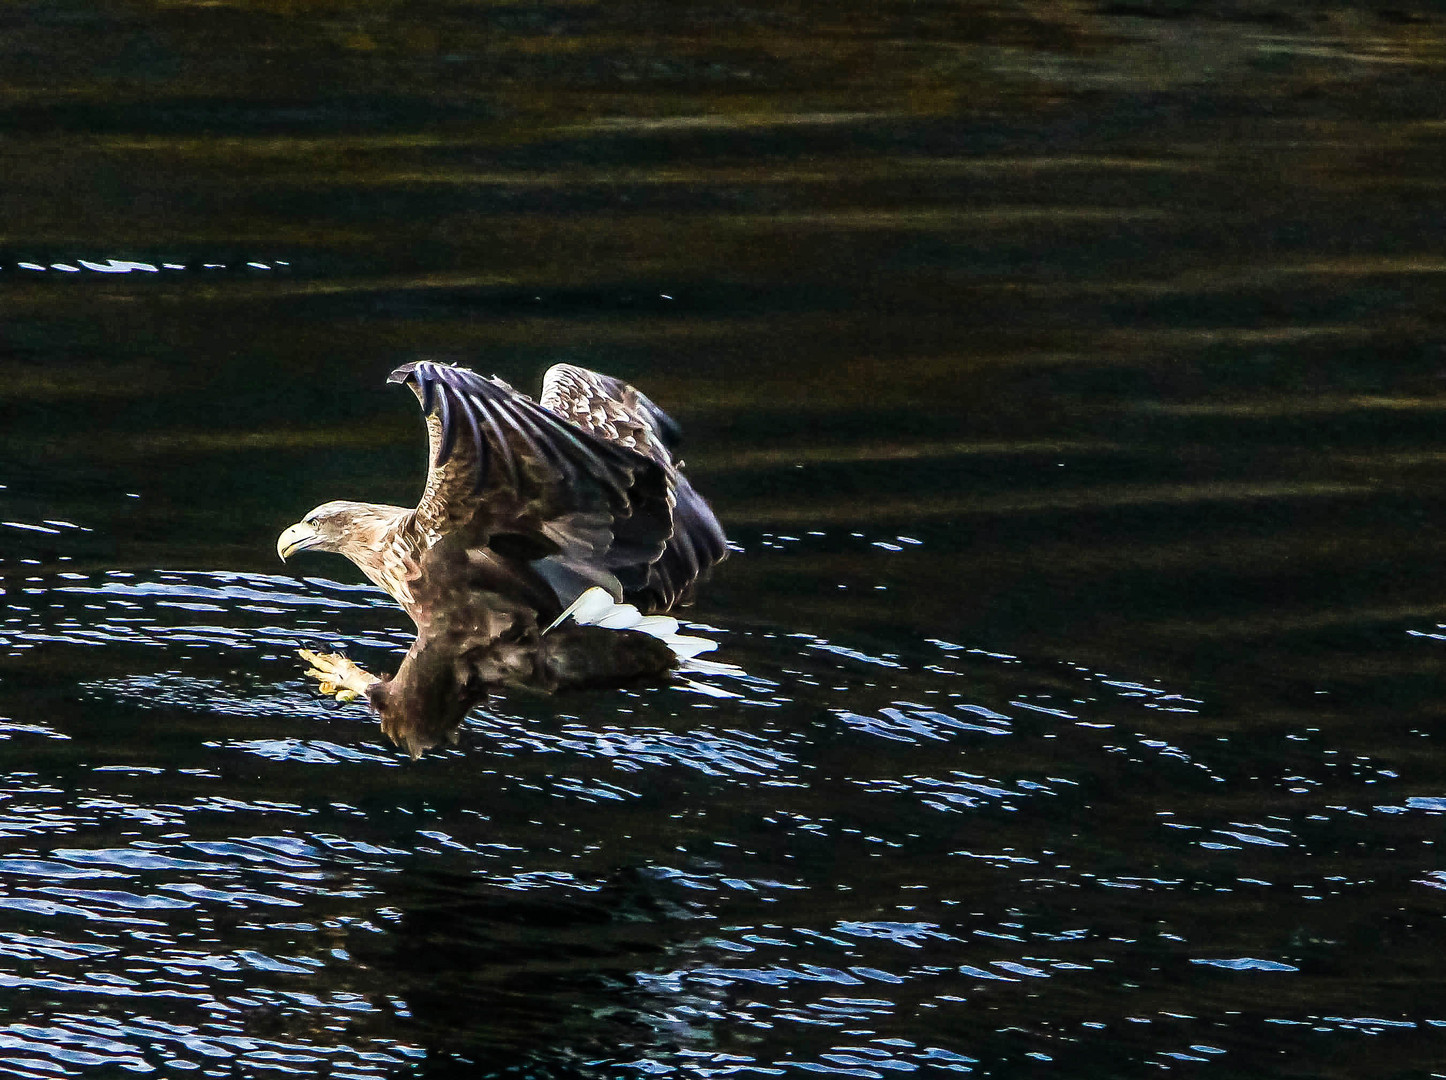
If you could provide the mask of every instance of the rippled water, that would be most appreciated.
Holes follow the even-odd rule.
[[[1437,990],[1446,930],[1446,764],[1439,753],[1446,605],[1443,594],[1441,103],[1446,26],[1428,6],[1218,4],[738,5],[88,5],[39,0],[0,14],[0,156],[6,171],[0,277],[0,1073],[25,1077],[87,1076],[1142,1075],[1417,1077],[1446,1074],[1446,1009]],[[496,699],[467,720],[458,745],[412,762],[388,746],[365,707],[319,700],[293,654],[301,644],[335,645],[385,671],[411,640],[407,618],[337,558],[273,559],[275,533],[324,498],[414,501],[423,472],[421,423],[385,372],[421,355],[464,361],[529,388],[551,362],[578,362],[633,379],[685,425],[689,466],[737,545],[687,616],[739,668],[626,692]]]

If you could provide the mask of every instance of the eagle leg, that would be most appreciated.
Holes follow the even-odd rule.
[[[368,688],[380,680],[340,654],[319,654],[302,648],[297,654],[311,666],[305,676],[317,679],[321,693],[328,695],[334,695],[339,702],[349,702],[366,696]]]

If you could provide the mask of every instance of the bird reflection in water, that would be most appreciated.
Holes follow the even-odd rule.
[[[711,509],[680,471],[678,426],[640,391],[616,379],[566,364],[547,371],[539,402],[465,368],[423,361],[402,365],[388,379],[412,388],[427,420],[430,454],[426,488],[416,509],[347,501],[323,503],[281,534],[276,547],[282,558],[310,549],[342,553],[399,603],[417,624],[417,636],[394,676],[374,676],[341,655],[300,651],[324,691],[344,701],[365,698],[379,715],[384,734],[414,757],[454,735],[466,713],[496,689],[564,690],[629,684],[659,676],[716,646],[713,641],[679,634],[679,623],[666,612],[690,602],[698,579],[727,555],[726,539]]]
[[[682,987],[646,976],[652,969],[675,967],[689,950],[679,944],[696,925],[700,911],[669,898],[660,878],[651,870],[623,867],[603,879],[570,889],[554,878],[545,889],[485,878],[476,872],[423,869],[389,877],[382,898],[388,917],[347,933],[343,939],[352,963],[340,975],[350,988],[379,1007],[366,1023],[376,1035],[426,1049],[418,1073],[430,1080],[514,1075],[563,1080],[595,1080],[638,1058],[656,1060],[709,1042],[709,1017],[719,1008],[708,988]]]

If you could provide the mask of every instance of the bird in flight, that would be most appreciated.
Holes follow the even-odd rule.
[[[350,501],[325,502],[281,533],[276,548],[283,559],[305,549],[343,554],[400,604],[417,625],[417,637],[393,677],[371,675],[343,656],[300,650],[323,691],[345,701],[364,697],[380,717],[383,733],[414,757],[454,735],[466,713],[496,688],[523,687],[545,691],[626,684],[664,673],[716,643],[679,634],[677,620],[663,613],[690,602],[698,579],[727,555],[727,540],[711,509],[682,473],[678,426],[643,394],[620,380],[567,364],[548,369],[538,401],[465,368],[423,360],[396,368],[387,381],[408,385],[420,401],[429,433],[429,470],[422,498],[414,509]]]

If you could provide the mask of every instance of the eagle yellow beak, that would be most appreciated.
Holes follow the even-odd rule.
[[[299,522],[290,526],[280,534],[277,543],[277,551],[283,561],[292,553],[312,547],[321,541],[321,536],[313,527],[303,522]]]

